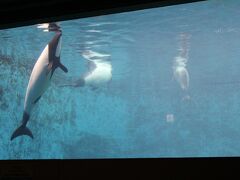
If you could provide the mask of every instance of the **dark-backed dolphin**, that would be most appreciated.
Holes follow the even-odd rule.
[[[58,30],[52,40],[50,41],[44,49],[40,56],[36,62],[32,71],[29,82],[27,88],[24,105],[24,110],[21,124],[13,133],[11,137],[11,140],[19,136],[24,135],[31,136],[29,137],[33,138],[33,135],[29,128],[26,126],[28,121],[29,121],[31,112],[35,104],[39,101],[41,97],[48,87],[50,85],[51,79],[56,68],[61,68],[64,72],[68,72],[67,68],[60,62],[61,42],[62,31]]]

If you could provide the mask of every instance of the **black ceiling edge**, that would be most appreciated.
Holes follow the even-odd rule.
[[[20,0],[0,0],[0,17],[5,17],[0,19],[0,29],[11,28],[22,26],[31,25],[46,22],[60,21],[102,15],[131,11],[144,9],[149,8],[160,7],[179,4],[186,3],[190,3],[205,0],[116,0],[112,1],[106,0],[89,0],[85,1],[71,0]]]

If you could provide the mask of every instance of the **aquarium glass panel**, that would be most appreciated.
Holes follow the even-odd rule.
[[[240,156],[240,20],[240,1],[230,0],[213,0],[200,2],[154,8],[64,21],[39,24],[28,26],[0,30],[0,159],[85,159],[108,158],[151,158],[174,157],[205,157]]]

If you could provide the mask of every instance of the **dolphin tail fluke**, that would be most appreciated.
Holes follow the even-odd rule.
[[[64,65],[59,62],[58,67],[59,65],[60,70],[61,68],[66,74],[68,71],[68,70]]]
[[[23,125],[22,125],[16,129],[13,133],[11,137],[11,141],[12,140],[17,137],[19,136],[26,135],[32,138],[33,140],[33,135],[30,129]]]

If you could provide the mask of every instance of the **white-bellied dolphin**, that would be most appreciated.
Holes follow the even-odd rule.
[[[61,68],[64,72],[68,72],[67,68],[60,62],[61,42],[61,38],[62,34],[61,30],[58,30],[52,40],[49,42],[45,48],[36,62],[32,71],[29,82],[27,88],[24,105],[24,111],[21,124],[13,133],[11,137],[11,140],[19,136],[24,135],[31,136],[29,137],[33,138],[33,135],[29,128],[26,127],[27,123],[29,120],[32,109],[34,106],[39,100],[49,85],[53,74],[56,68]]]
[[[183,89],[181,90],[187,90],[189,86],[189,74],[187,70],[185,65],[177,65],[179,66],[174,66],[174,77],[178,83],[179,83],[181,88]]]
[[[189,41],[190,35],[186,34],[187,33],[184,33],[180,34],[180,42],[179,55],[175,57],[173,67],[173,71],[174,77],[179,84],[182,90],[186,91],[189,87],[189,74],[187,68],[188,57],[189,47]]]
[[[88,72],[82,75],[79,79],[74,82],[70,84],[60,85],[61,87],[65,86],[78,87],[89,86],[95,89],[107,83],[108,82],[112,79],[112,67],[110,62],[101,60],[100,59],[98,60],[94,59],[96,60],[88,60]]]

